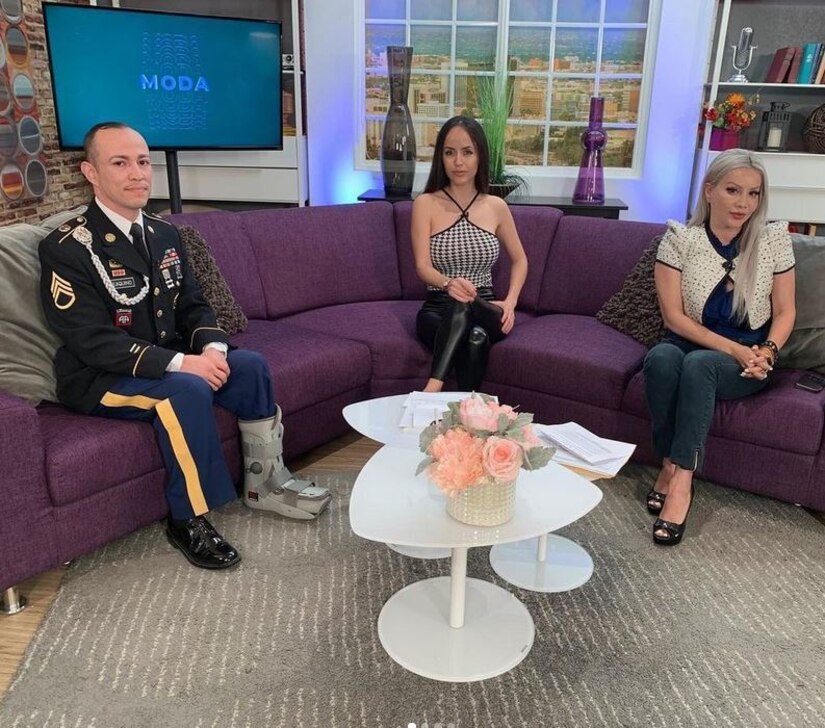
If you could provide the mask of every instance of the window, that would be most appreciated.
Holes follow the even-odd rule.
[[[436,136],[443,122],[456,113],[478,114],[475,102],[478,79],[505,71],[513,90],[513,104],[508,127],[507,164],[523,167],[578,167],[581,155],[580,136],[588,121],[590,96],[605,96],[604,123],[609,139],[604,155],[605,167],[633,168],[637,139],[644,125],[645,67],[651,50],[650,19],[658,0],[364,0],[364,141],[361,161],[379,160],[382,130],[390,98],[385,48],[389,45],[408,45],[414,48],[408,103],[415,125],[418,160],[430,162]]]

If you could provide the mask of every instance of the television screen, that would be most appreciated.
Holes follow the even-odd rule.
[[[153,150],[249,149],[281,149],[283,141],[281,98],[281,26],[279,22],[225,18],[85,6],[43,3],[46,33],[60,145],[63,149],[81,149],[84,135],[91,126],[102,121],[123,121],[139,131]]]

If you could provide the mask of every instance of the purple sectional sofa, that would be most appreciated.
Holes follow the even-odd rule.
[[[205,237],[250,325],[234,342],[265,354],[273,371],[277,398],[285,413],[287,457],[293,457],[347,432],[341,407],[364,398],[406,392],[424,384],[430,357],[414,336],[414,321],[425,289],[415,274],[409,236],[411,204],[377,203],[236,213],[218,212],[176,215],[173,221],[194,226]],[[617,289],[662,225],[562,215],[556,208],[519,207],[512,210],[531,265],[512,333],[492,350],[485,389],[548,423],[575,420],[603,436],[636,442],[638,460],[654,463],[640,371],[646,349],[636,341],[598,322],[593,315]],[[151,426],[113,421],[73,414],[52,403],[33,408],[12,395],[0,391],[0,589],[101,546],[165,515],[164,471]],[[825,511],[825,453],[823,449],[824,393],[814,395],[792,387],[798,373],[777,371],[771,388],[751,398],[718,405],[702,475],[716,482]],[[218,411],[223,443],[233,474],[241,479],[239,444],[234,420],[226,411]],[[494,272],[495,287],[502,292],[507,280],[507,262],[501,261]]]

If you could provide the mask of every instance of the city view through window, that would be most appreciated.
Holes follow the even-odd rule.
[[[604,96],[604,125],[609,137],[603,160],[606,167],[631,168],[638,126],[650,0],[365,0],[364,61],[365,160],[379,160],[384,121],[389,103],[386,47],[390,45],[413,46],[413,58],[408,103],[415,125],[418,161],[430,162],[437,132],[447,118],[462,113],[479,116],[476,101],[478,80],[505,69],[514,100],[508,124],[507,164],[520,167],[578,167],[582,151],[580,136],[588,121],[590,96]]]

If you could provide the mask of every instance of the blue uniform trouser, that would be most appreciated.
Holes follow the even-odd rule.
[[[237,494],[222,453],[220,440],[213,412],[213,404],[218,404],[245,420],[255,420],[273,417],[276,408],[269,369],[262,355],[248,350],[231,350],[227,356],[230,372],[229,380],[216,392],[198,375],[180,372],[168,373],[159,379],[123,377],[104,395],[92,414],[108,417],[151,422],[155,428],[168,475],[167,498],[172,519],[186,519],[203,514],[236,498]]]
[[[742,368],[734,356],[713,350],[705,349],[684,340],[668,339],[649,350],[644,362],[645,392],[653,430],[653,445],[658,454],[669,459],[681,468],[694,471],[701,466],[704,454],[704,446],[712,421],[716,400],[733,400],[758,392],[766,386],[768,381],[741,377]]]

